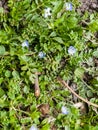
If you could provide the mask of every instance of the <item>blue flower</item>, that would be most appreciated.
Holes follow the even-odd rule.
[[[38,55],[39,57],[40,58],[44,58],[46,54],[41,51],[41,53],[40,51]]]
[[[65,6],[66,10],[72,11],[72,7],[73,8],[71,3],[67,2],[66,1]]]
[[[38,128],[34,125],[32,125],[30,129],[31,130],[38,130]]]
[[[28,48],[29,47],[29,43],[26,39],[22,44],[22,47],[27,47]]]
[[[68,49],[68,53],[71,55],[74,55],[72,54],[76,53],[76,49],[72,46],[71,45]]]
[[[62,114],[68,115],[67,114],[69,113],[67,108],[64,106],[62,106],[61,110]]]

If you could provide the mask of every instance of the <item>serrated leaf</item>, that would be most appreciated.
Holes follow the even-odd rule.
[[[88,98],[89,97],[93,97],[93,94],[91,90],[88,90],[87,93]]]
[[[82,68],[77,68],[74,73],[77,78],[83,78],[84,73],[84,69]]]

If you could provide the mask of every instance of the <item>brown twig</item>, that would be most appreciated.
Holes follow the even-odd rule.
[[[98,105],[91,102],[86,99],[85,99],[77,94],[77,93],[73,91],[74,90],[70,88],[66,82],[59,77],[58,80],[60,83],[66,87],[68,88],[66,89],[69,89],[71,93],[72,93],[80,99],[89,105],[93,106],[97,108],[98,108]]]
[[[38,97],[40,96],[40,90],[39,86],[38,75],[41,73],[36,72],[35,75],[36,76],[35,79],[35,87],[34,85],[35,91],[35,96]]]

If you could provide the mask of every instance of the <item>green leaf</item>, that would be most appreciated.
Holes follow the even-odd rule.
[[[90,90],[87,91],[87,96],[89,97],[93,97],[93,92]]]
[[[26,123],[31,122],[32,118],[31,120],[31,117],[25,117],[21,119],[21,123],[23,124]]]
[[[56,32],[52,32],[50,35],[50,37],[55,37],[56,36]]]
[[[0,86],[3,81],[3,78],[0,78]]]
[[[0,6],[0,13],[3,13],[4,12],[4,8]]]
[[[0,97],[2,97],[5,93],[3,89],[1,87],[0,89]]]
[[[64,43],[61,37],[54,37],[53,39],[59,43],[63,44]]]
[[[54,6],[55,5],[53,9],[53,14],[55,15],[56,14],[62,9],[63,5],[63,1],[62,0],[60,1],[54,2]]]
[[[71,28],[75,28],[77,25],[78,20],[77,19],[75,16],[69,16],[71,17],[67,18],[66,25],[67,23],[67,27],[71,29]]]
[[[6,99],[1,99],[0,97],[0,108],[7,107],[9,106],[9,102],[7,101],[4,100]]]
[[[42,130],[50,130],[50,125],[48,123],[44,125],[41,129]]]
[[[77,78],[83,78],[84,73],[84,69],[82,68],[77,68],[74,73]]]
[[[19,79],[19,74],[15,69],[12,73],[12,74],[15,79]]]
[[[93,56],[97,58],[98,58],[98,48],[97,50],[93,52]]]
[[[2,44],[0,47],[0,55],[4,55],[5,53],[5,48]]]
[[[28,66],[23,66],[22,65],[21,70],[27,70],[28,68]]]
[[[89,25],[89,29],[93,32],[94,32],[98,31],[98,19],[96,20],[92,20]]]
[[[5,75],[5,77],[10,77],[11,76],[11,72],[8,70],[6,70]]]

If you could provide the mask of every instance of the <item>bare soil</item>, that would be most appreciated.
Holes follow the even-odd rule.
[[[95,12],[93,11],[98,11],[98,0],[79,0],[81,4],[79,8],[78,7],[77,11],[83,13],[86,11],[90,12],[91,13]]]

